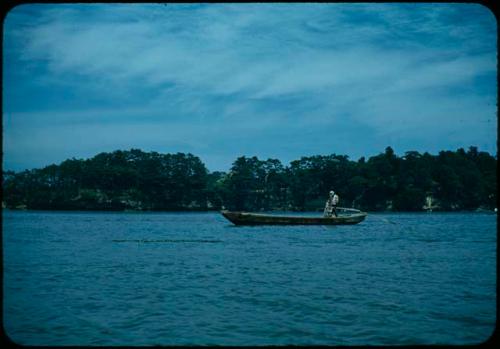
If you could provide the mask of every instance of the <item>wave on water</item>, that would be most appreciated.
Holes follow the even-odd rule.
[[[215,243],[224,242],[221,240],[199,240],[201,239],[196,240],[174,239],[149,240],[145,239],[115,239],[111,241],[114,242],[127,242],[148,243]]]
[[[9,213],[12,217],[4,222],[2,241],[4,290],[3,315],[5,331],[14,342],[30,346],[145,346],[221,345],[225,346],[294,345],[360,346],[425,345],[468,345],[487,340],[495,330],[497,297],[496,260],[497,250],[496,217],[492,215],[435,213],[431,214],[391,213],[370,214],[362,223],[352,226],[236,226],[228,224],[219,213],[199,214],[172,213],[167,215],[137,214],[125,216],[113,213]]]

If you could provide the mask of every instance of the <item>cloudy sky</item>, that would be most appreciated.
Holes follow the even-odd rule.
[[[497,130],[496,41],[496,21],[489,9],[477,4],[321,4],[90,4],[22,5],[10,10],[4,22],[3,59],[3,135],[4,169],[22,170],[61,162],[67,158],[88,158],[100,152],[134,148],[164,153],[189,152],[200,157],[210,170],[228,170],[234,160],[240,155],[277,158],[286,163],[302,156],[334,153],[347,155],[352,159],[379,154],[390,144],[399,156],[410,150],[436,152],[474,145],[496,155]]]

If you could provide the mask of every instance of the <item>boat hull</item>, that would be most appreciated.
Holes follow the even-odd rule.
[[[235,225],[350,225],[359,223],[364,220],[367,215],[365,212],[361,212],[343,216],[335,217],[322,217],[300,216],[286,216],[265,214],[261,214],[245,212],[221,211],[221,214]]]

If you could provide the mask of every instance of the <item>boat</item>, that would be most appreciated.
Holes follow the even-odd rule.
[[[357,209],[337,207],[338,217],[308,216],[269,214],[258,213],[238,211],[221,210],[221,214],[232,223],[236,225],[350,225],[359,223],[363,221],[368,214]]]

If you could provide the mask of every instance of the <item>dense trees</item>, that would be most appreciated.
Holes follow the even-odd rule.
[[[334,189],[341,198],[340,206],[361,208],[369,211],[384,210],[407,211],[420,211],[430,199],[435,209],[448,210],[494,209],[497,198],[496,175],[497,159],[489,154],[471,146],[467,152],[461,148],[456,151],[442,151],[437,155],[408,151],[400,158],[388,146],[384,152],[370,158],[351,161],[346,155],[336,155],[303,157],[285,166],[277,159],[260,160],[256,157],[238,157],[228,172],[209,172],[199,158],[191,154],[162,154],[135,149],[99,154],[88,160],[69,159],[58,165],[52,165],[39,169],[17,172],[7,171],[3,173],[3,204],[10,208],[86,210],[200,210],[225,208],[237,210],[322,210],[328,191]]]
[[[223,177],[221,184],[221,195],[223,204],[230,208],[238,210],[259,210],[282,209],[286,208],[287,201],[286,197],[287,183],[286,173],[285,169],[279,160],[273,159],[262,161],[256,157],[248,158],[243,156],[238,158],[233,164],[229,173]]]
[[[125,209],[164,210],[176,210],[188,208],[204,209],[207,205],[206,197],[208,172],[201,160],[191,154],[161,154],[154,152],[148,153],[135,149],[128,151],[116,151],[112,153],[101,153],[89,160],[79,160],[73,159],[62,162],[59,166],[53,165],[40,169],[4,175],[4,201],[8,207],[24,207],[36,209],[80,209],[117,210]]]

